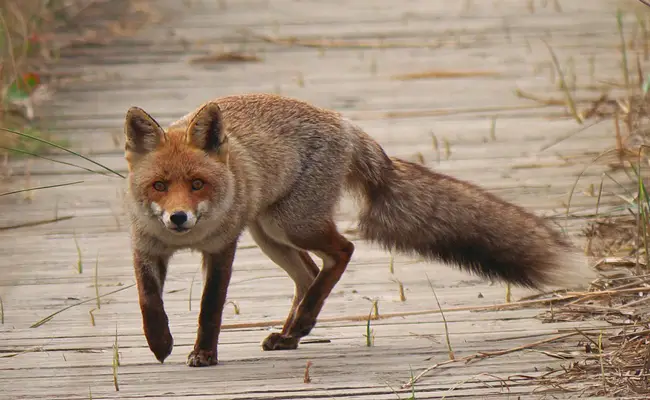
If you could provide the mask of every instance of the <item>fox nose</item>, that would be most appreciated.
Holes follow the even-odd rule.
[[[178,226],[182,226],[187,220],[188,219],[187,214],[183,211],[179,211],[175,212],[169,217],[171,221],[172,222],[176,225]]]

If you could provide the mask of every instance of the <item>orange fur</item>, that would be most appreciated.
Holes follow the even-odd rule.
[[[293,304],[281,333],[273,333],[262,342],[265,350],[294,349],[315,324],[319,312],[349,263],[355,247],[336,230],[332,214],[344,190],[348,190],[361,199],[360,230],[364,238],[399,251],[416,253],[430,260],[440,260],[480,275],[534,288],[549,284],[568,285],[591,278],[591,271],[566,239],[543,219],[476,186],[387,155],[368,134],[336,113],[289,98],[264,93],[217,98],[178,120],[165,130],[146,112],[133,106],[128,112],[125,120],[126,156],[129,167],[127,207],[131,218],[134,261],[145,334],[151,350],[161,362],[170,354],[172,342],[161,296],[169,258],[178,250],[188,248],[202,251],[205,280],[196,343],[186,362],[191,366],[215,365],[221,316],[238,238],[247,227],[263,252],[296,282]],[[324,260],[320,269],[311,261],[308,251]]]

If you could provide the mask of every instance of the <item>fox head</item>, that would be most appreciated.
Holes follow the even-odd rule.
[[[219,106],[215,103],[208,103],[198,110],[187,124],[172,125],[167,132],[145,111],[137,107],[130,108],[126,114],[125,129],[126,142],[125,147],[125,156],[129,169],[129,191],[131,197],[139,207],[137,213],[138,218],[145,218],[167,232],[177,235],[185,234],[193,230],[198,230],[203,221],[217,218],[218,210],[228,209],[228,202],[232,202],[233,179],[228,167],[228,139]]]

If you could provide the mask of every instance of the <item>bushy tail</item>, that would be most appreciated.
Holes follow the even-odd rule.
[[[363,237],[384,247],[406,253],[416,253],[430,260],[439,260],[484,277],[501,280],[525,287],[540,288],[547,285],[571,286],[577,283],[586,283],[596,275],[588,268],[587,258],[573,250],[571,245],[561,234],[550,227],[547,221],[472,184],[433,171],[421,165],[397,159],[390,159],[376,142],[357,128],[351,128],[358,137],[352,169],[348,179],[351,189],[361,195],[363,202],[359,228]]]

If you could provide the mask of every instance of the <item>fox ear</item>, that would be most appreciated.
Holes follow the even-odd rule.
[[[216,152],[221,153],[226,150],[227,137],[225,131],[220,108],[216,103],[210,102],[203,106],[195,115],[191,121],[188,128],[188,140],[194,146],[207,152]]]
[[[139,107],[131,107],[126,113],[125,130],[126,141],[125,148],[126,151],[141,154],[145,154],[155,149],[164,135],[164,131],[160,125],[147,113]]]

